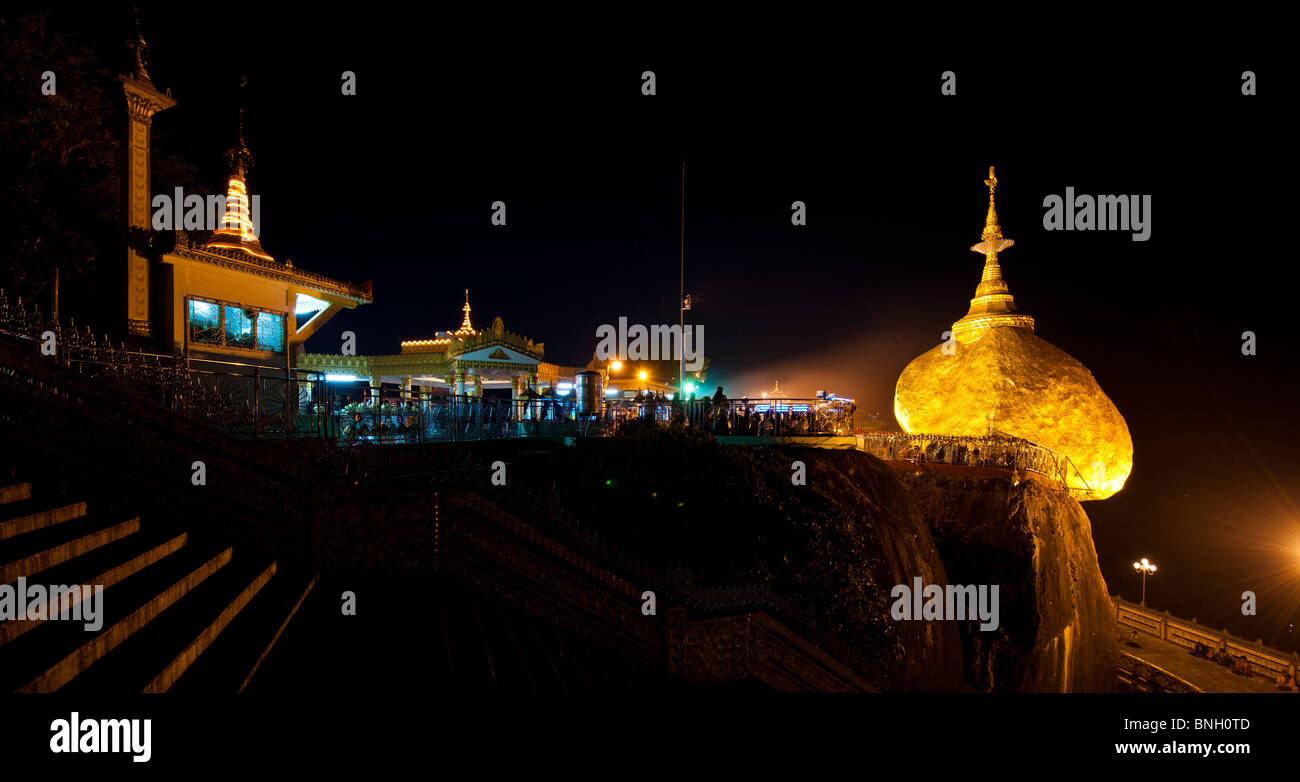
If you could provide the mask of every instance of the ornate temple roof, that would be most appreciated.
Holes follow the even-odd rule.
[[[438,331],[433,339],[404,340],[401,344],[402,352],[443,352],[452,342],[480,334],[481,333],[473,328],[470,317],[471,307],[469,301],[469,290],[465,289],[465,303],[462,309],[464,314],[461,326],[453,331]]]
[[[773,390],[761,392],[759,396],[762,398],[773,399],[788,399],[791,397],[787,394],[779,389],[779,380],[774,382]]]
[[[492,345],[505,345],[539,361],[544,353],[544,343],[537,343],[529,338],[506,330],[500,317],[494,318],[491,329],[481,330],[474,329],[471,322],[468,289],[466,289],[462,324],[457,330],[448,332],[438,331],[433,339],[404,340],[400,343],[402,354],[421,353],[442,353],[452,356],[462,355]]]
[[[228,179],[224,214],[219,228],[213,232],[211,240],[201,246],[192,242],[188,232],[176,230],[176,244],[173,254],[189,259],[332,293],[359,303],[373,303],[372,283],[351,283],[295,268],[290,259],[279,261],[262,248],[253,221],[252,197],[247,186],[247,175],[253,164],[253,157],[244,138],[242,99],[239,114],[237,143],[225,153],[232,172]],[[246,79],[241,81],[241,87],[246,87]]]
[[[342,281],[295,267],[287,260],[283,262],[259,257],[234,249],[191,245],[188,234],[183,231],[176,231],[176,246],[171,254],[192,260],[284,282],[289,282],[324,292],[329,292],[362,304],[373,303],[372,282],[356,283]]]

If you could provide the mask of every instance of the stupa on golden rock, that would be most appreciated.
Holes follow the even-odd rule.
[[[970,249],[985,256],[983,272],[967,315],[952,325],[952,340],[920,355],[906,367],[897,382],[894,405],[896,418],[904,432],[967,436],[1003,435],[1026,439],[1068,456],[1067,487],[1079,499],[1104,499],[1120,491],[1132,469],[1132,442],[1125,420],[1086,367],[1071,356],[1035,335],[1032,316],[1018,312],[1002,273],[997,255],[1014,244],[1001,233],[994,200],[997,181],[991,166],[988,179],[989,205],[981,242]]]

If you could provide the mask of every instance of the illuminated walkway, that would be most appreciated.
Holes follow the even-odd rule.
[[[1153,635],[1138,631],[1137,647],[1131,646],[1131,639],[1126,635],[1122,637],[1119,646],[1121,653],[1129,655],[1178,677],[1207,693],[1279,693],[1278,688],[1257,679],[1234,674],[1228,668],[1190,654],[1187,648],[1162,640]],[[1128,626],[1121,626],[1124,634],[1132,633]]]

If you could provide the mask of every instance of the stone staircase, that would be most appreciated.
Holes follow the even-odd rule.
[[[179,690],[194,693],[236,692],[245,689],[316,582],[304,568],[283,565],[273,557],[172,520],[134,514],[126,508],[130,498],[113,497],[93,488],[83,497],[66,477],[45,482],[24,474],[31,466],[15,464],[0,469],[0,582],[16,591],[21,577],[27,586],[102,585],[99,606],[99,628],[88,631],[86,619],[70,618],[76,609],[67,603],[69,619],[0,621],[0,690],[24,692],[121,693]]]

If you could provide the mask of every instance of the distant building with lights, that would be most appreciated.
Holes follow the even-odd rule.
[[[468,290],[466,289],[462,323],[455,330],[436,331],[433,337],[401,341],[399,353],[375,355],[305,354],[299,357],[297,368],[315,370],[338,382],[369,381],[372,396],[378,396],[386,385],[404,390],[482,397],[487,391],[508,389],[513,399],[521,398],[530,389],[538,393],[550,388],[559,397],[571,392],[577,368],[544,362],[544,344],[506,330],[500,316],[494,319],[489,329],[475,329],[472,324]]]
[[[145,69],[146,45],[137,35],[133,74],[117,77],[124,90],[128,110],[123,159],[126,221],[129,236],[126,261],[125,328],[137,345],[193,357],[288,369],[305,340],[340,311],[373,302],[370,284],[348,283],[297,268],[287,259],[279,261],[261,247],[250,216],[247,176],[253,160],[243,137],[242,108],[237,145],[227,152],[232,171],[227,182],[224,216],[208,242],[199,244],[184,230],[176,230],[174,247],[157,251],[144,238],[152,227],[150,153],[152,116],[177,104],[170,94],[155,87]]]
[[[644,359],[640,360],[604,360],[593,357],[585,369],[596,371],[601,374],[606,398],[632,400],[638,394],[659,394],[669,399],[676,398],[678,387],[679,362],[671,359],[663,360]],[[687,396],[693,393],[698,396],[703,395],[703,379],[708,373],[704,370],[687,373],[684,384]]]
[[[780,390],[779,381],[774,381],[773,389],[769,391],[763,391],[753,396],[753,398],[760,399],[789,399],[790,395]]]

